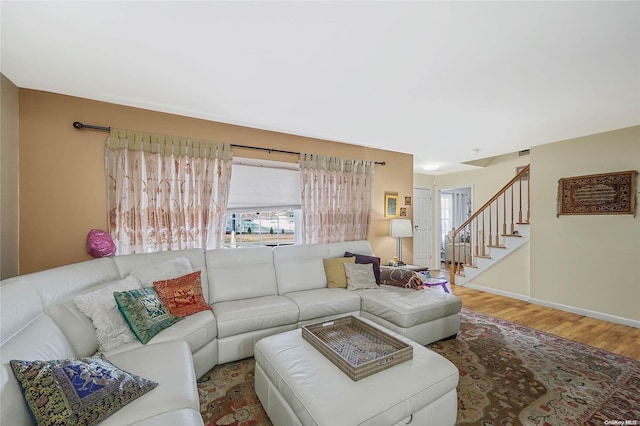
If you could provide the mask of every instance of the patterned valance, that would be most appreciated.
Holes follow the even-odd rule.
[[[197,158],[207,158],[211,159],[218,158],[225,161],[231,160],[232,156],[231,148],[230,144],[176,136],[161,135],[135,131],[110,128],[110,136],[107,141],[107,147],[112,150],[125,148],[134,151],[141,151],[166,155],[170,155],[185,156]]]

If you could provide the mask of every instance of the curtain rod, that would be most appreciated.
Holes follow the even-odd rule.
[[[234,144],[230,144],[231,147],[264,151],[271,153],[273,152],[280,153],[295,155],[301,155],[301,153],[299,152],[275,149],[251,146]],[[109,127],[92,125],[84,124],[78,121],[73,122],[73,127],[78,130],[87,129],[110,132],[111,128]],[[385,166],[386,162],[385,161],[379,162],[377,161],[373,164]]]

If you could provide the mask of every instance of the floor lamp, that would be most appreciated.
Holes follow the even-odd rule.
[[[397,247],[396,251],[397,253],[398,265],[406,265],[402,260],[402,238],[407,237],[412,237],[412,227],[410,219],[391,219],[390,222],[390,236],[397,238]]]

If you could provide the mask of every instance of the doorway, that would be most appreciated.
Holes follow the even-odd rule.
[[[471,215],[473,211],[473,195],[471,186],[463,186],[455,188],[443,189],[438,190],[438,226],[436,226],[437,241],[439,249],[439,257],[440,261],[447,261],[447,253],[450,253],[450,247],[447,251],[447,244],[452,244],[448,240],[451,230],[457,228],[465,222]]]

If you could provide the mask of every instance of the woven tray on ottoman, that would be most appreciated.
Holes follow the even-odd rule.
[[[326,322],[313,324],[302,327],[302,337],[307,341],[353,380],[356,381],[411,359],[413,355],[413,347],[405,343],[353,316],[349,316]]]

